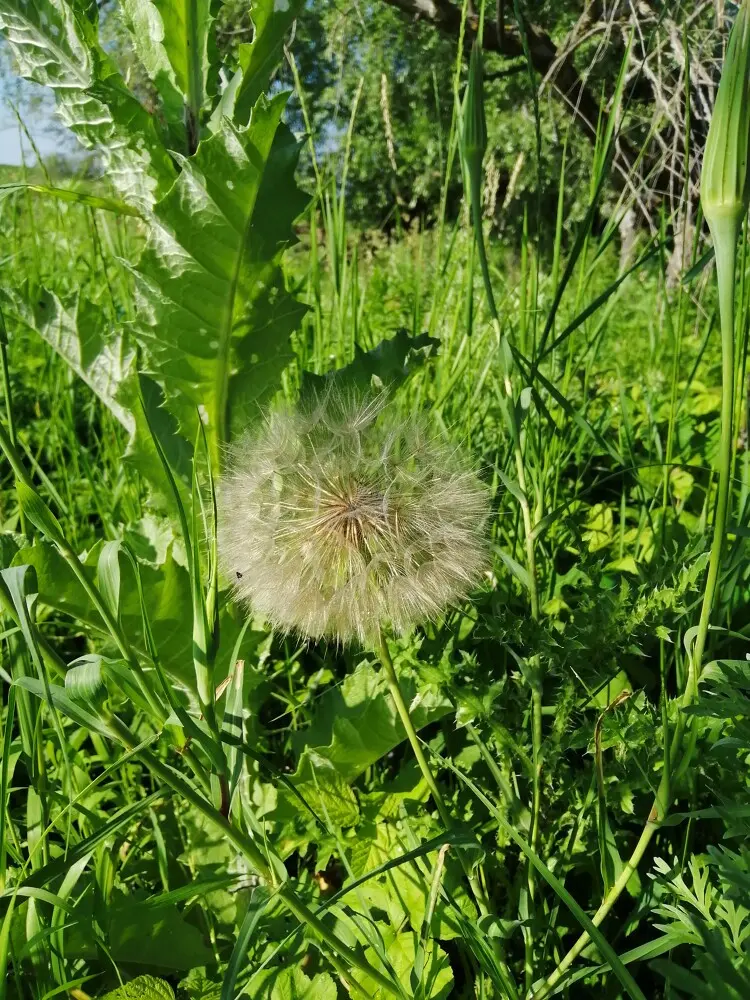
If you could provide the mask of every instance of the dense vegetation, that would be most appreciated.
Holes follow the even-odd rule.
[[[258,1],[251,5],[203,0],[0,0],[0,24],[15,71],[50,89],[62,119],[89,152],[84,159],[3,170],[0,308],[0,685],[0,979],[3,999],[148,1000],[389,998],[750,997],[750,668],[750,460],[747,443],[747,239],[740,240],[734,318],[719,310],[711,238],[695,197],[702,145],[734,7],[717,23],[712,3],[629,21],[620,4],[556,5],[498,4],[522,56],[496,51],[466,59],[450,34],[383,5]],[[406,429],[424,425],[469,456],[490,498],[490,562],[470,596],[408,633],[361,645],[277,631],[235,598],[218,561],[223,476],[230,444],[261,422],[263,408],[330,391],[389,391],[388,417]],[[539,22],[602,106],[592,139],[559,98],[537,100]],[[731,484],[715,597],[705,598],[720,484]],[[465,6],[467,42],[480,25]]]

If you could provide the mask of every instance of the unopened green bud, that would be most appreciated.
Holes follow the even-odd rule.
[[[467,171],[472,181],[481,176],[482,165],[487,146],[487,135],[483,91],[482,51],[475,40],[471,53],[468,80],[464,101],[461,140],[462,153]]]
[[[716,238],[719,231],[726,232],[728,227],[734,239],[750,205],[750,184],[748,156],[750,149],[750,13],[747,0],[743,0],[731,33],[704,154],[701,184],[701,198],[704,214]]]

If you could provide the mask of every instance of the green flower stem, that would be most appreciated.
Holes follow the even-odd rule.
[[[732,459],[734,450],[735,330],[734,282],[736,266],[737,219],[728,217],[714,222],[712,228],[715,249],[721,323],[722,357],[722,393],[719,471],[712,542],[703,601],[695,640],[689,655],[688,673],[682,697],[682,710],[696,701],[710,620],[716,597],[730,504]],[[667,761],[675,761],[682,748],[682,755],[676,768],[665,767],[649,818],[638,842],[622,873],[591,920],[598,927],[610,911],[638,866],[655,832],[659,829],[671,806],[673,779],[688,768],[695,749],[695,733],[690,731],[689,717],[680,712]],[[532,999],[543,1000],[556,985],[589,941],[589,935],[584,932]],[[683,747],[686,730],[689,734],[687,745]]]
[[[596,928],[603,922],[636,870],[654,834],[661,823],[648,821],[630,858],[624,866],[623,870],[591,920]],[[538,991],[533,994],[532,1000],[543,1000],[548,997],[581,952],[590,942],[590,935],[585,930]]]
[[[715,221],[712,226],[715,251],[721,325],[722,357],[722,390],[719,470],[713,536],[706,585],[697,634],[689,661],[689,673],[683,699],[684,708],[696,698],[711,614],[715,601],[726,532],[731,486],[732,459],[735,448],[733,428],[734,420],[735,352],[735,319],[734,284],[736,265],[736,248],[738,229],[735,219],[726,219],[726,228]]]
[[[401,993],[391,980],[372,966],[366,959],[350,948],[318,917],[307,906],[287,883],[278,884],[278,880],[260,847],[248,836],[236,827],[197,792],[188,781],[146,749],[142,749],[137,753],[151,773],[196,809],[218,829],[251,864],[263,879],[271,885],[288,910],[316,936],[333,950],[352,967],[357,968],[375,982],[390,995],[400,997]],[[133,749],[139,745],[137,739],[117,717],[109,716],[107,721],[127,749]],[[341,972],[340,962],[336,967]]]
[[[487,302],[504,366],[503,379],[515,459],[516,470],[521,496],[520,503],[523,520],[532,618],[535,622],[539,617],[539,602],[537,578],[534,528],[529,501],[520,431],[509,367],[506,357],[507,348],[504,341],[490,276],[481,216],[481,177],[478,171],[473,171],[471,179],[471,205],[473,226]],[[541,802],[542,740],[542,680],[535,668],[531,697],[532,763],[532,796],[530,838],[531,848],[536,850],[538,839]],[[531,984],[533,973],[532,934],[526,929],[524,934],[525,942],[525,967],[527,986]],[[534,899],[536,873],[533,865],[528,863],[527,884],[529,899]]]

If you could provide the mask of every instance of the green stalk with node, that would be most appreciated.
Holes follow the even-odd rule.
[[[749,155],[750,151],[750,6],[744,0],[731,33],[721,80],[705,148],[701,181],[701,204],[713,238],[719,299],[722,362],[721,431],[712,541],[700,618],[689,653],[688,672],[681,700],[682,710],[696,701],[710,622],[716,598],[727,526],[731,505],[731,474],[734,445],[735,327],[735,280],[737,244],[750,203]],[[682,711],[669,746],[663,774],[648,821],[634,850],[623,871],[593,917],[593,922],[597,927],[609,913],[642,859],[653,836],[665,819],[672,803],[674,779],[689,767],[695,746],[695,733],[690,731],[689,717]],[[589,934],[583,933],[532,1000],[548,997],[589,941]]]

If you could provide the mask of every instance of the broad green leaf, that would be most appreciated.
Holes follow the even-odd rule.
[[[267,969],[253,978],[248,985],[244,995],[251,996],[256,1000],[336,1000],[337,990],[333,980],[327,973],[319,973],[311,979],[298,967]]]
[[[237,129],[226,119],[218,131],[202,142],[195,156],[182,162],[182,172],[170,191],[156,206],[148,243],[136,268],[140,319],[139,336],[153,377],[164,386],[167,408],[179,421],[181,434],[191,442],[197,437],[199,414],[204,422],[214,458],[229,435],[230,409],[237,400],[243,408],[272,391],[291,356],[287,336],[303,309],[286,292],[278,276],[281,253],[293,239],[292,224],[307,200],[293,182],[299,147],[287,127],[279,123],[287,98],[281,95],[269,101],[260,99],[247,129]],[[274,313],[260,324],[252,306],[268,295]]]
[[[35,539],[32,545],[22,549],[13,557],[13,566],[32,565],[36,573],[39,599],[44,604],[62,611],[81,624],[86,623],[100,629],[104,627],[100,617],[94,608],[80,581],[76,577],[68,563],[54,546],[43,540]]]
[[[125,898],[108,905],[109,928],[108,941],[113,959],[118,962],[132,963],[172,970],[186,971],[197,966],[205,966],[213,961],[213,954],[205,945],[202,933],[184,918],[176,907],[165,909],[149,907],[148,900],[134,900]]]
[[[451,995],[453,984],[453,975],[448,955],[434,942],[430,941],[425,950],[424,964],[421,981],[416,978],[414,967],[418,944],[418,936],[416,932],[412,933],[407,932],[399,933],[385,933],[387,958],[398,980],[402,982],[411,996],[419,996],[426,1000],[443,1000]],[[375,1000],[386,1000],[387,994],[366,976],[359,974],[359,981]],[[374,959],[372,952],[368,952],[368,958]]]
[[[361,665],[336,688],[328,692],[318,703],[311,727],[293,739],[295,747],[300,752],[306,747],[331,763],[349,784],[369,766],[381,758],[405,739],[406,735],[384,680],[370,664]],[[425,687],[415,699],[416,690],[413,682],[406,678],[401,678],[405,699],[411,706],[411,717],[417,730],[440,718],[452,710],[451,703],[435,690]],[[301,767],[298,776],[304,773]]]
[[[22,76],[49,87],[54,91],[60,117],[86,148],[97,151],[104,159],[108,177],[128,204],[146,212],[174,178],[175,169],[159,137],[154,120],[127,87],[111,61],[99,45],[96,26],[84,16],[67,0],[0,0],[0,28],[9,42]]]
[[[261,94],[267,92],[271,77],[282,57],[282,48],[285,37],[290,30],[294,20],[304,8],[304,0],[253,0],[251,12],[255,32],[253,42],[239,46],[239,56],[241,79],[236,98],[237,121],[246,122],[254,105]]]
[[[331,762],[313,751],[308,751],[303,755],[297,774],[291,779],[297,791],[309,805],[312,810],[328,824],[332,824],[337,827],[353,827],[359,822],[359,808],[355,794],[344,778]],[[292,811],[299,812],[299,804],[294,795],[288,789],[281,787],[278,795],[284,798]]]
[[[155,500],[161,507],[169,507],[171,497],[152,437],[152,430],[156,434],[178,482],[185,484],[190,481],[192,447],[178,434],[176,419],[163,408],[164,395],[157,383],[136,371],[137,361],[135,343],[127,330],[116,330],[98,305],[78,295],[64,301],[44,288],[32,293],[27,283],[20,294],[6,297],[6,313],[42,337],[89,387],[129,433],[130,438],[124,458],[153,487]]]
[[[401,328],[392,338],[383,341],[367,353],[355,344],[355,357],[348,365],[322,376],[307,372],[303,373],[302,392],[319,391],[330,385],[353,386],[363,390],[394,389],[407,380],[430,356],[440,342],[425,333],[414,337]]]
[[[152,0],[120,0],[120,10],[134,48],[149,78],[153,83],[161,97],[162,107],[166,121],[184,137],[184,102],[165,44],[165,25],[156,3]]]
[[[208,44],[211,21],[210,10],[210,0],[152,0],[163,22],[163,45],[172,68],[176,82],[188,107],[196,116],[196,127],[198,114],[204,102],[208,87],[209,65]]]
[[[368,879],[360,891],[372,907],[376,907],[387,914],[393,927],[401,928],[407,920],[414,931],[421,931],[427,910],[430,887],[429,875],[435,870],[438,847],[420,858],[392,868],[381,876]],[[359,875],[379,869],[389,861],[408,856],[405,839],[397,824],[379,819],[372,824],[357,829],[357,838],[350,859],[354,875]],[[437,939],[445,940],[461,936],[460,925],[454,907],[458,908],[466,919],[476,920],[477,914],[462,885],[460,868],[453,862],[443,876],[443,884],[454,906],[448,906],[441,898],[437,904],[431,922],[431,936]]]
[[[53,293],[41,288],[33,293],[27,282],[19,294],[7,299],[15,319],[37,333],[51,346],[111,411],[120,423],[132,434],[135,429],[135,418],[128,403],[127,383],[134,376],[136,359],[134,348],[126,334],[114,330],[99,306],[77,295],[63,302]]]
[[[174,1000],[174,993],[170,985],[161,979],[148,975],[139,976],[105,995],[101,1000]]]

